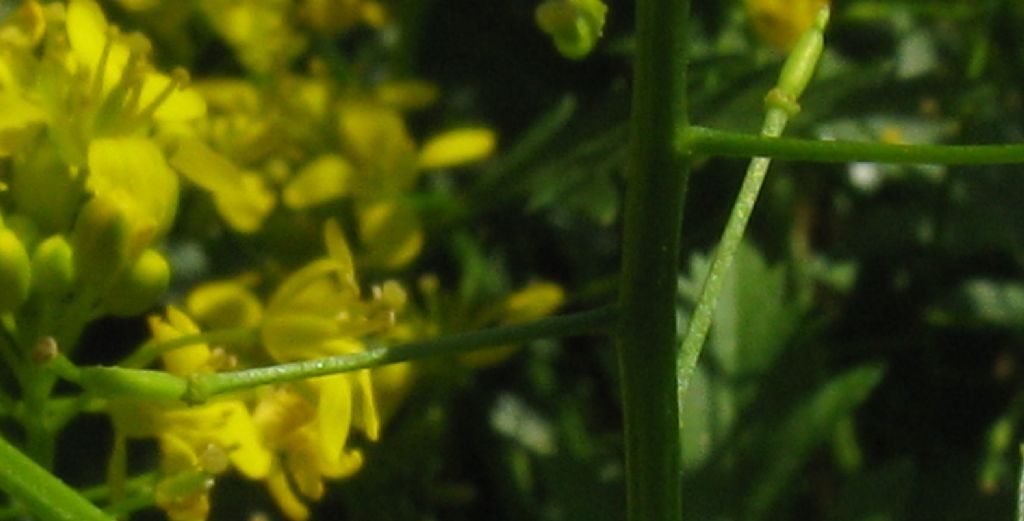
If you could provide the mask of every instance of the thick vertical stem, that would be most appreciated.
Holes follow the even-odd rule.
[[[625,213],[620,319],[618,334],[625,430],[628,521],[677,521],[681,519],[681,477],[676,378],[676,357],[678,337],[675,309],[679,240],[688,167],[673,146],[673,133],[687,124],[685,89],[689,0],[638,0],[631,138],[631,152]]]

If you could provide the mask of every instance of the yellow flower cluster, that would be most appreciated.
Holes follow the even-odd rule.
[[[138,33],[124,33],[107,22],[98,5],[91,0],[72,0],[68,5],[27,0],[0,27],[0,158],[7,158],[2,185],[8,193],[4,207],[7,246],[32,258],[31,274],[26,272],[19,287],[35,282],[32,292],[18,291],[2,311],[21,312],[22,327],[38,327],[43,334],[56,314],[79,326],[101,314],[134,315],[153,305],[166,288],[169,275],[167,263],[152,246],[166,234],[175,220],[180,182],[165,156],[184,126],[205,116],[205,103],[196,91],[187,88],[188,76],[183,70],[162,74],[150,62],[150,42]]]
[[[368,296],[356,279],[356,266],[387,273],[411,265],[427,240],[415,193],[426,175],[488,158],[497,146],[494,132],[479,126],[456,127],[417,140],[406,123],[407,113],[429,107],[439,96],[436,86],[413,78],[341,81],[315,56],[304,74],[294,63],[308,51],[307,33],[335,37],[360,26],[383,29],[393,22],[383,5],[371,0],[118,0],[124,12],[165,19],[164,37],[184,23],[186,13],[199,13],[246,70],[248,77],[190,78],[184,69],[158,70],[149,38],[110,24],[96,0],[26,1],[0,22],[0,323],[22,357],[42,338],[51,338],[69,358],[85,326],[102,315],[140,316],[160,304],[171,283],[172,266],[162,252],[163,241],[178,241],[181,200],[205,219],[197,235],[252,240],[259,268],[232,279],[207,281],[193,288],[179,288],[184,303],[149,317],[150,346],[170,346],[153,355],[140,348],[137,366],[159,361],[159,370],[181,378],[363,352],[368,342],[409,341],[451,331],[518,322],[552,313],[565,298],[559,286],[535,283],[479,312],[457,303],[442,311],[427,291],[424,309],[408,306],[402,285],[390,280],[374,286]],[[364,464],[358,442],[375,440],[411,383],[412,367],[402,364],[238,392],[198,405],[121,396],[104,404],[115,426],[114,453],[108,469],[112,502],[125,496],[128,439],[155,439],[160,451],[160,473],[153,500],[175,521],[203,521],[210,511],[209,493],[216,477],[232,468],[247,479],[263,482],[288,519],[300,521],[309,517],[307,502],[322,498],[326,481],[350,476]],[[275,253],[293,247],[293,235],[321,229],[327,254],[306,263]],[[508,347],[463,360],[472,365],[495,363],[511,351]],[[207,332],[248,331],[244,339],[222,343],[205,341]],[[411,307],[402,324],[396,314]]]
[[[324,494],[323,480],[347,477],[359,469],[363,461],[359,451],[349,448],[350,431],[356,426],[370,442],[378,439],[381,427],[369,369],[352,373],[322,377],[233,396],[200,406],[124,403],[115,408],[115,422],[119,437],[156,437],[160,444],[164,477],[157,500],[174,521],[205,520],[209,507],[208,491],[214,476],[232,466],[248,479],[263,480],[285,514],[292,520],[305,520],[309,512],[300,497],[316,501]],[[349,250],[336,221],[328,221],[324,231],[329,256],[313,261],[290,275],[276,288],[265,308],[245,286],[236,282],[215,282],[197,288],[187,300],[188,313],[170,306],[165,317],[150,317],[150,325],[154,338],[164,342],[201,332],[193,317],[201,323],[259,328],[260,343],[243,351],[199,343],[167,351],[160,356],[164,371],[181,376],[243,368],[256,359],[283,362],[364,351],[363,337],[384,333],[394,324],[396,312],[405,304],[405,293],[395,282],[385,282],[367,299],[362,299]],[[192,487],[169,492],[185,476],[205,476]]]

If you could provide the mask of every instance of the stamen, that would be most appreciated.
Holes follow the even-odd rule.
[[[188,84],[190,80],[188,73],[184,68],[178,67],[172,71],[169,81],[165,87],[143,110],[137,114],[140,119],[149,119],[161,105],[173,94],[175,90],[184,89]]]
[[[94,82],[92,90],[93,94],[93,99],[100,99],[102,93],[106,68],[114,41],[118,37],[119,32],[116,26],[110,26],[107,30],[106,38],[94,75]]]

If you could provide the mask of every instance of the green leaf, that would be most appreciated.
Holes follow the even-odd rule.
[[[964,282],[949,299],[929,311],[929,318],[934,322],[944,323],[953,322],[990,327],[1001,327],[1024,330],[1024,283],[983,279],[975,279]]]
[[[115,521],[108,516],[55,476],[26,456],[0,436],[0,487],[16,500],[22,503],[42,521]]]
[[[761,254],[751,245],[743,242],[738,251],[733,268],[726,278],[714,318],[710,353],[728,376],[736,377],[762,374],[770,368],[788,341],[799,318],[799,310],[795,302],[787,296],[785,268],[781,266],[769,267]]]
[[[900,459],[859,475],[851,480],[843,489],[838,499],[826,516],[826,521],[895,521],[901,518],[911,494],[913,485],[916,481],[916,473],[913,463],[906,459]]]
[[[832,433],[837,424],[865,400],[884,375],[881,367],[868,365],[855,368],[833,379],[818,390],[788,415],[778,428],[773,430],[761,466],[762,470],[751,490],[746,506],[747,513],[741,518],[752,521],[766,518],[813,449]]]

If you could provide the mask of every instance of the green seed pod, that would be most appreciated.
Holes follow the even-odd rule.
[[[85,285],[104,288],[125,265],[128,261],[130,241],[130,226],[126,215],[121,206],[114,198],[109,197],[95,196],[82,206],[71,235],[71,241],[74,251],[75,268],[80,281]]]
[[[60,297],[71,290],[75,280],[75,269],[73,251],[66,238],[62,235],[54,235],[44,240],[38,244],[32,256],[32,273],[34,282],[33,289],[37,294],[49,297]]]
[[[551,35],[558,50],[563,56],[572,59],[581,59],[590,53],[602,35],[608,7],[600,0],[547,0],[536,8],[535,15],[536,23],[543,31]]]
[[[824,46],[824,31],[829,19],[830,12],[827,5],[819,10],[814,25],[803,34],[789,55],[780,74],[777,88],[782,94],[795,101],[801,96],[813,75]]]
[[[28,297],[31,285],[31,271],[29,257],[21,240],[10,229],[0,228],[0,313],[4,313],[14,311],[23,304]]]
[[[170,268],[168,263],[162,255],[153,249],[146,249],[132,265],[121,271],[104,300],[104,308],[112,315],[125,317],[134,316],[144,312],[156,303],[168,288],[170,277]]]

